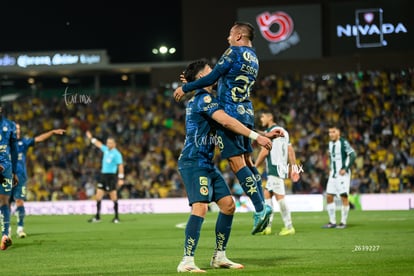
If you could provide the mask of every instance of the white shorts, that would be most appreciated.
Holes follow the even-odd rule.
[[[279,195],[284,195],[286,194],[285,189],[285,184],[284,179],[274,176],[270,175],[269,174],[267,178],[266,186],[265,188],[270,192],[272,192]]]
[[[329,178],[327,183],[326,192],[328,194],[338,195],[343,194],[349,194],[350,188],[350,173],[346,173],[345,175],[341,176],[340,175],[335,178],[334,179],[331,175]]]

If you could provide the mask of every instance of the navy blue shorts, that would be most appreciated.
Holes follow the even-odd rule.
[[[21,173],[17,173],[18,180],[19,180],[17,185],[16,186],[12,188],[12,196],[14,200],[17,199],[26,200],[27,186],[27,178]]]
[[[0,186],[0,194],[8,196],[10,196],[12,192],[13,180],[12,174],[12,170],[11,166],[5,166],[5,168],[0,177],[1,181]]]
[[[251,140],[250,138],[235,133],[230,130],[224,129],[225,130],[219,129],[217,131],[217,135],[221,140],[222,143],[218,144],[221,154],[221,158],[226,159],[230,157],[235,156],[241,155],[247,153],[251,153],[253,150]]]
[[[186,189],[186,191],[190,206],[196,202],[206,202],[204,203],[216,202],[222,198],[232,194],[225,180],[220,172],[217,168],[212,169],[204,168],[184,168],[179,170]]]

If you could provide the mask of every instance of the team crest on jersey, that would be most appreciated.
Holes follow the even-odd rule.
[[[208,187],[204,186],[200,187],[200,194],[206,196],[204,195],[208,195],[209,191],[208,192]]]
[[[4,132],[7,132],[8,130],[7,126],[4,126],[3,129]]]
[[[211,103],[212,99],[210,95],[208,95],[204,97],[203,100],[204,102],[208,104],[209,103]]]

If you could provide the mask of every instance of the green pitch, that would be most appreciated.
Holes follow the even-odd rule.
[[[414,211],[350,211],[348,229],[320,229],[327,221],[327,212],[292,213],[297,235],[282,237],[274,235],[269,236],[251,235],[252,221],[252,213],[236,213],[232,233],[227,250],[227,257],[245,265],[245,269],[237,271],[209,269],[209,261],[214,249],[214,229],[217,213],[209,213],[204,223],[196,255],[196,264],[210,275],[226,275],[230,274],[255,275],[414,275]],[[176,268],[182,256],[184,231],[183,227],[189,214],[129,214],[121,216],[121,224],[111,224],[112,216],[103,216],[103,221],[99,223],[87,223],[88,216],[81,215],[59,216],[27,216],[25,229],[28,235],[26,239],[20,239],[15,236],[15,216],[12,220],[13,232],[13,245],[5,251],[0,251],[1,275],[177,275]],[[277,233],[281,226],[280,214],[275,214],[273,232]]]

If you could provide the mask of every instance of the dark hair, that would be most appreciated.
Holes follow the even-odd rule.
[[[267,108],[268,109],[259,110],[260,114],[268,114],[272,115],[273,121],[274,122],[278,125],[282,127],[286,127],[287,125],[286,119],[285,119],[283,114],[279,111],[275,111],[271,109]]]
[[[247,22],[240,21],[236,21],[234,24],[234,26],[236,26],[244,31],[245,31],[245,35],[251,40],[249,41],[253,41],[253,40],[255,36],[255,29],[253,25]]]
[[[268,109],[263,109],[265,110],[261,110],[260,113],[263,114],[268,114],[272,115],[273,119],[276,120],[276,118],[275,114],[272,110]]]
[[[186,69],[185,69],[183,74],[188,83],[196,80],[196,77],[199,73],[201,71],[205,68],[205,66],[210,64],[210,63],[207,59],[204,58],[194,61],[187,65]]]
[[[332,122],[328,122],[330,123],[326,123],[328,124],[326,125],[328,129],[333,128],[337,129],[337,130],[341,131],[342,127],[340,124],[341,123]]]

